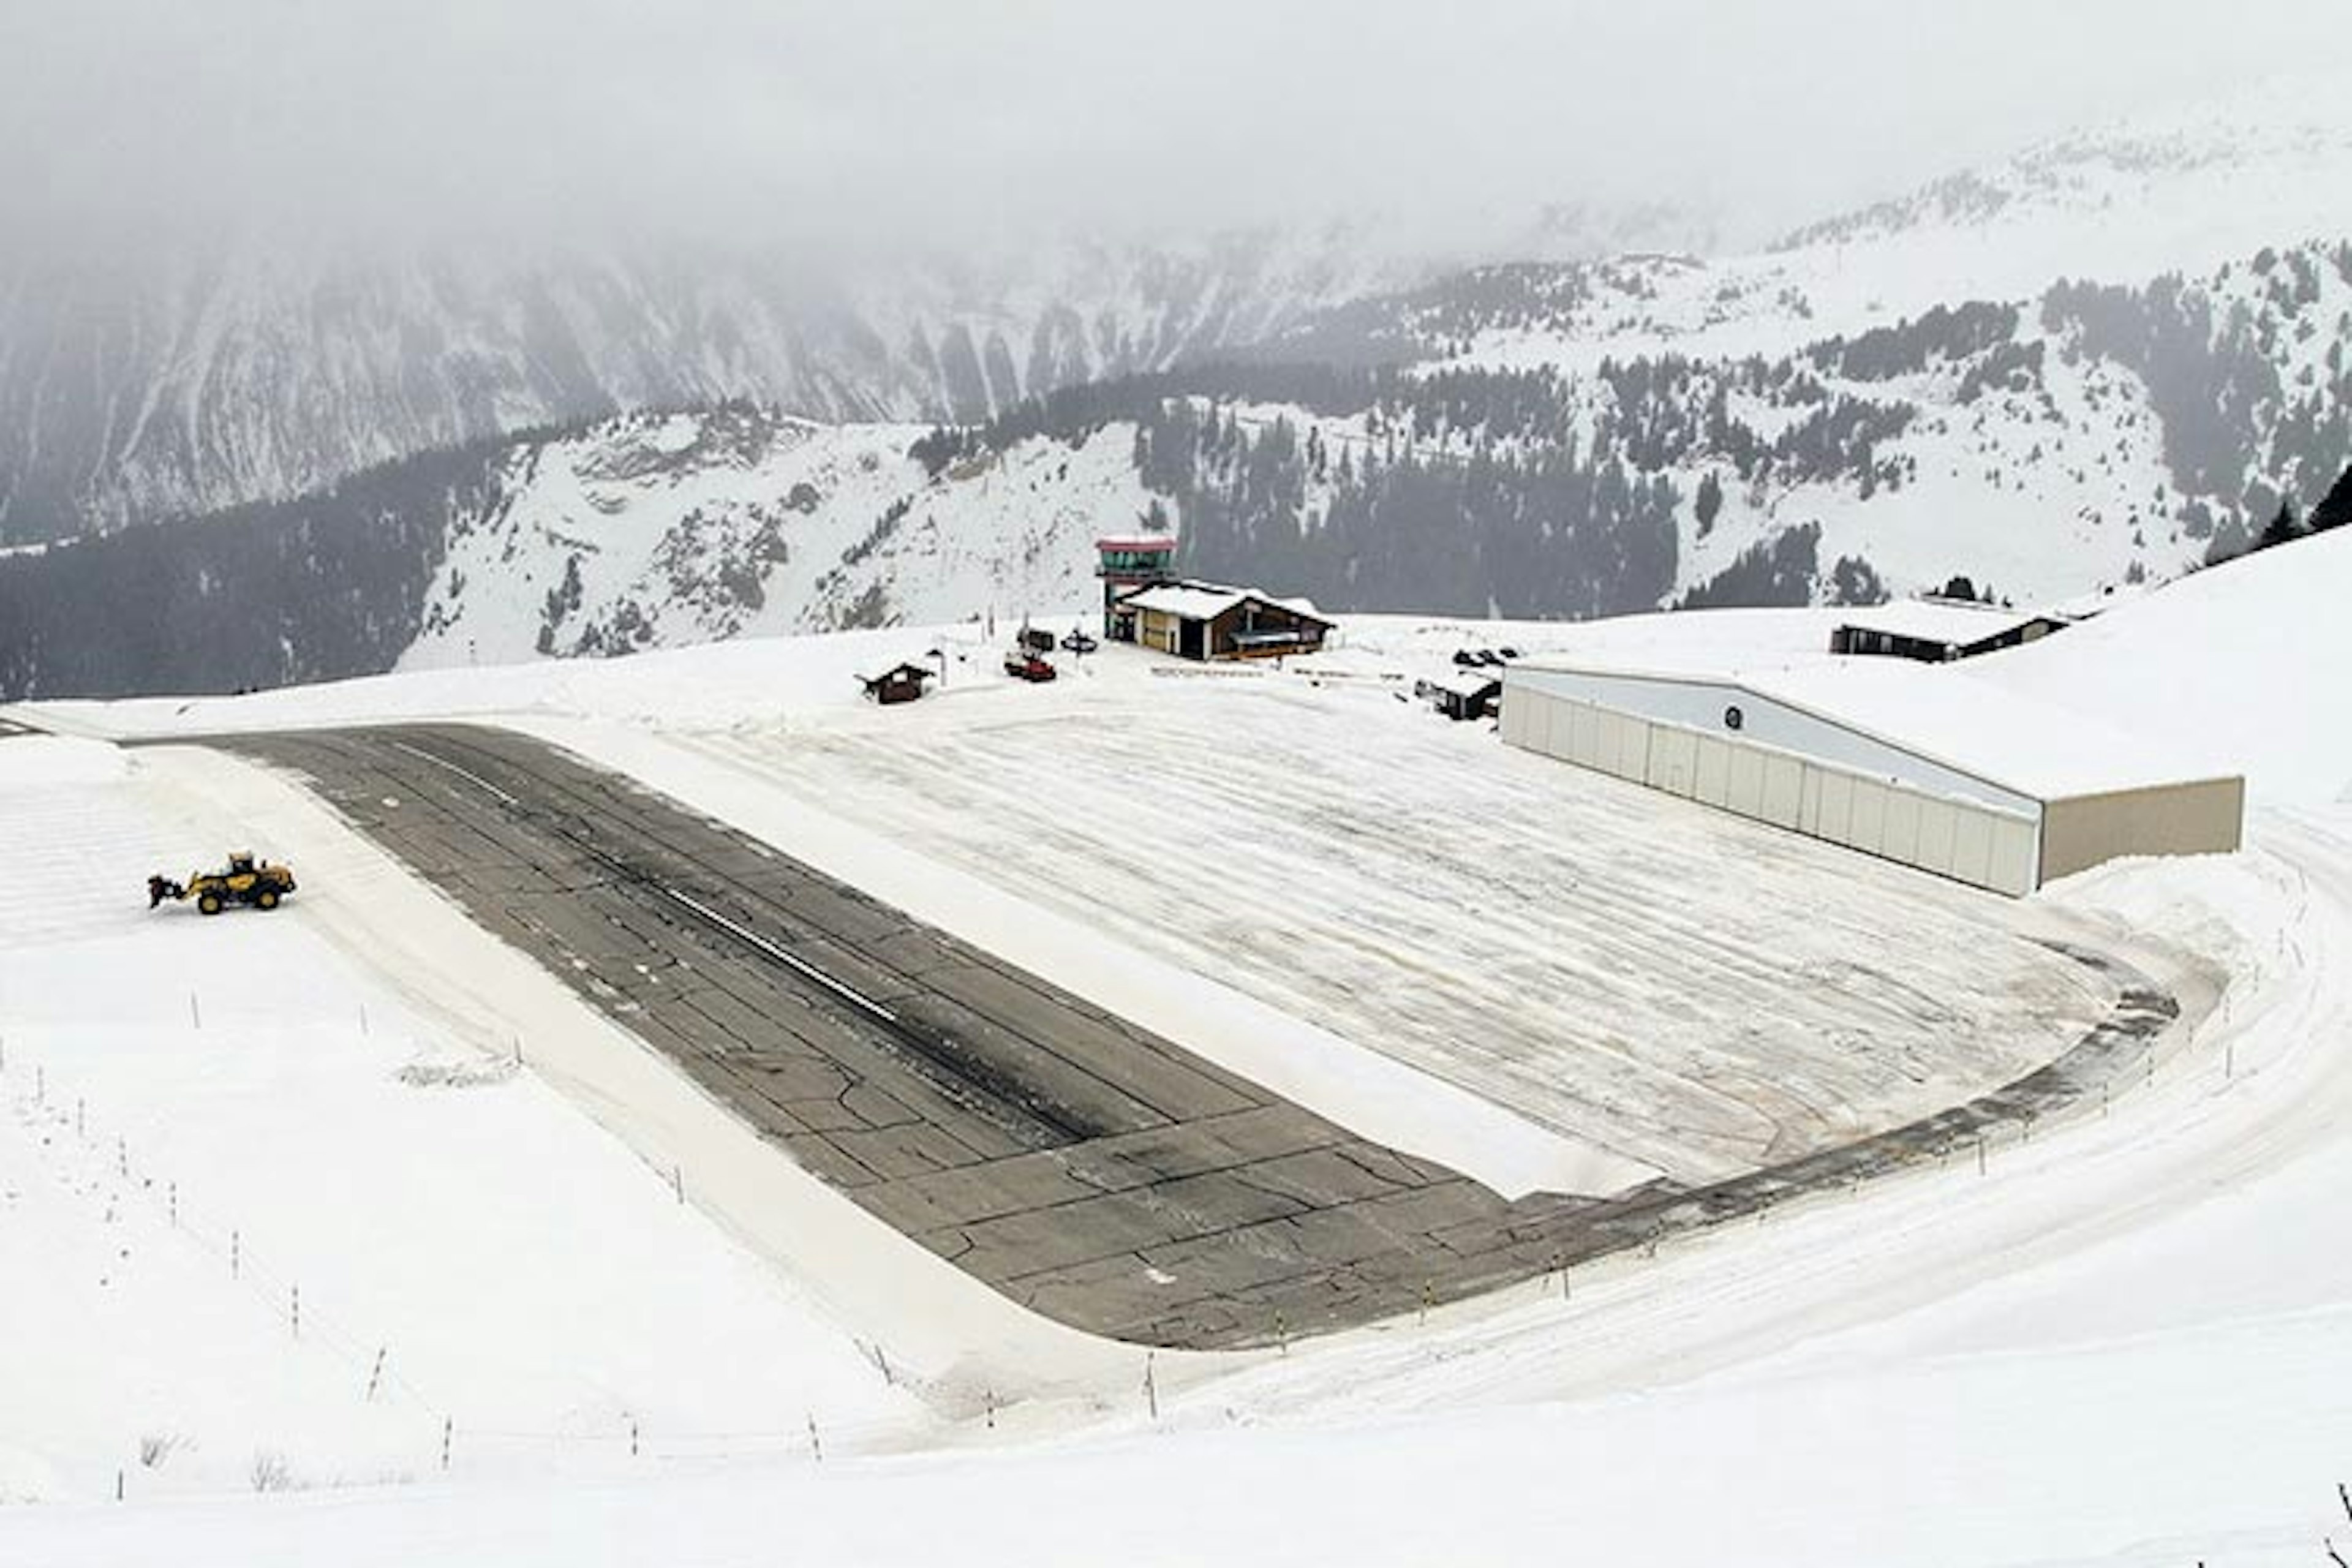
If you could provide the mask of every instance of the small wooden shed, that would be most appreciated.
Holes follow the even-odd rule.
[[[913,701],[923,695],[926,682],[934,675],[930,668],[910,662],[901,662],[876,674],[858,676],[866,698],[884,705]]]

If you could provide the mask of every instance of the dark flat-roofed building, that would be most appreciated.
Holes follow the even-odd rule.
[[[1832,630],[1829,651],[1836,654],[1894,657],[1926,662],[1948,662],[2036,640],[2069,624],[2057,616],[2016,611],[1965,600],[1933,597],[1895,602],[1855,611]]]

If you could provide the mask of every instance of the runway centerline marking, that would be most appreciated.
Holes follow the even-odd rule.
[[[444,769],[468,781],[509,806],[521,805],[520,798],[458,764],[434,753],[403,742],[394,741],[389,742],[394,749]]]
[[[765,954],[820,984],[887,1024],[897,1026],[900,1020],[892,1010],[763,937],[689,896],[666,886],[656,890]]]

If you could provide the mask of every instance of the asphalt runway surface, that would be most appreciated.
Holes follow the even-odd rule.
[[[730,1105],[760,1136],[904,1234],[1020,1303],[1075,1328],[1136,1343],[1194,1349],[1254,1347],[1412,1312],[1966,1146],[1990,1124],[2043,1114],[2135,1062],[2179,1013],[2172,998],[2140,973],[2095,952],[2063,950],[2105,974],[2118,997],[2106,1020],[2053,1065],[1965,1106],[1845,1147],[1696,1191],[1657,1184],[1607,1202],[1544,1194],[1509,1203],[1456,1172],[1374,1143],[671,800],[533,739],[482,727],[431,725],[217,738],[203,742],[291,771],[362,832]]]

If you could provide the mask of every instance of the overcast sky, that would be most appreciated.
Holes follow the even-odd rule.
[[[1788,226],[2090,121],[2248,86],[2274,70],[2346,61],[2342,0],[0,0],[0,241],[35,250],[60,238],[292,220],[325,232],[504,233],[510,237],[940,239],[1040,224],[1171,232],[1364,209],[1429,225],[1558,201],[1654,199],[1726,213],[1743,232]]]

